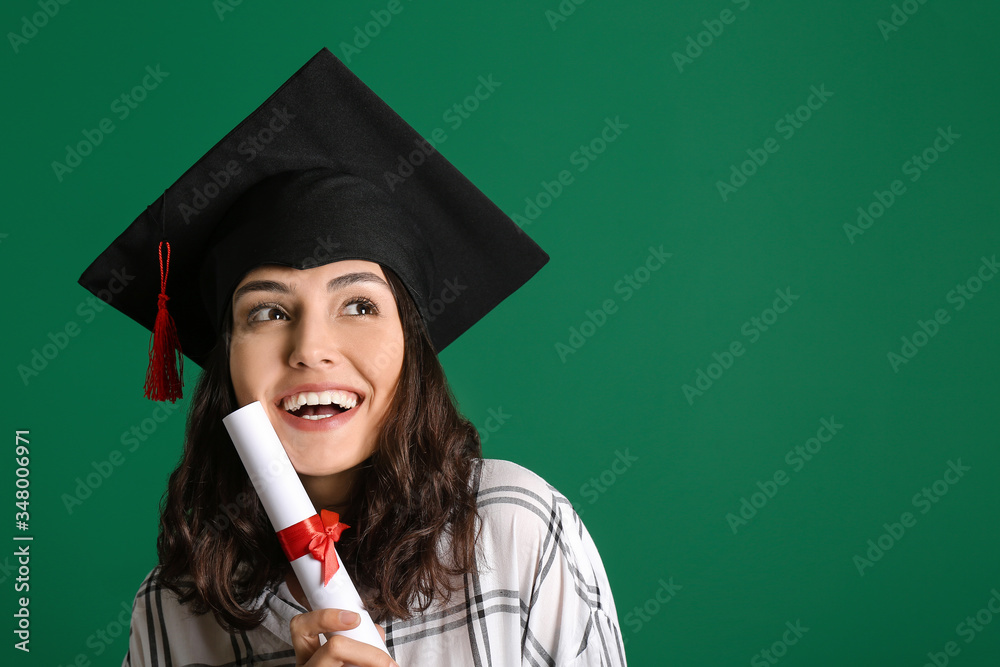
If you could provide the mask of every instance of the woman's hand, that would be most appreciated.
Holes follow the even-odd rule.
[[[388,655],[380,649],[341,635],[335,635],[327,640],[326,644],[320,645],[319,635],[326,632],[349,630],[359,625],[361,616],[354,612],[335,609],[319,609],[294,616],[290,622],[290,632],[295,653],[296,667],[340,667],[347,665],[358,667],[399,667]],[[381,626],[376,626],[384,642],[385,632]]]

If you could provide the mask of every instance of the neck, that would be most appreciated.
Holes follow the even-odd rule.
[[[349,516],[351,511],[350,502],[352,486],[357,474],[357,467],[342,472],[323,476],[298,475],[317,512],[323,509],[336,512],[342,517]]]

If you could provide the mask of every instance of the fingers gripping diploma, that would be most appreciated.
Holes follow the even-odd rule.
[[[290,622],[290,632],[296,660],[296,667],[399,667],[388,654],[378,648],[342,635],[326,635],[351,629],[359,626],[360,616],[354,612],[335,609],[321,609],[294,616]],[[385,632],[381,626],[376,627],[384,642]],[[321,633],[328,637],[326,643],[321,646],[320,641]]]

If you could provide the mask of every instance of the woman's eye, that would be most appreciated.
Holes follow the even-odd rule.
[[[360,298],[355,298],[346,305],[344,310],[345,314],[353,316],[359,316],[374,315],[378,314],[378,310],[375,304],[368,299]]]
[[[248,321],[252,322],[269,321],[280,319],[287,319],[287,315],[279,308],[275,306],[265,305],[261,305],[252,309],[248,316]]]

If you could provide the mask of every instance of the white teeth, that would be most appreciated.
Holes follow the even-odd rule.
[[[292,412],[297,410],[303,405],[324,405],[335,404],[346,410],[355,408],[360,398],[352,392],[336,390],[317,392],[304,392],[284,398],[281,406],[286,410]],[[324,418],[330,415],[307,416],[311,419]]]

